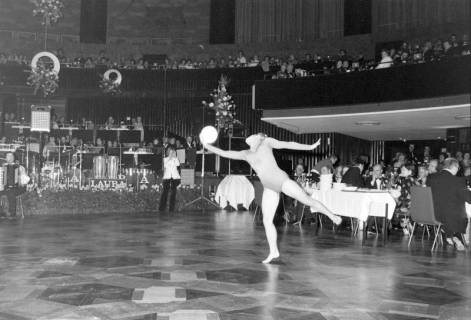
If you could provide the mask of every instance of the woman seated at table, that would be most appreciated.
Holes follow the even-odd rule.
[[[396,182],[396,187],[400,190],[400,195],[397,200],[398,204],[396,208],[396,216],[398,219],[401,215],[403,217],[399,222],[403,230],[404,234],[408,234],[411,226],[410,221],[408,214],[410,208],[411,198],[410,188],[415,185],[416,185],[416,181],[413,176],[416,167],[412,164],[406,164],[401,167],[401,170],[399,176]]]
[[[417,177],[416,184],[422,186],[426,186],[427,177],[428,175],[428,171],[426,166],[419,166],[418,169],[418,173]]]

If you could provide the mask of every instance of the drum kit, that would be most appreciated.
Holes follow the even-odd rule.
[[[146,168],[146,165],[138,165],[137,160],[138,155],[152,154],[152,150],[142,149],[131,149],[121,153],[133,155],[134,161],[134,166],[130,168],[124,168],[122,160],[122,155],[105,155],[98,153],[104,149],[93,147],[88,148],[84,147],[74,148],[62,146],[50,147],[42,164],[39,152],[39,146],[29,142],[16,141],[8,144],[0,144],[0,160],[6,161],[1,155],[10,152],[14,153],[19,164],[23,165],[24,171],[30,178],[32,182],[37,184],[44,188],[55,190],[62,188],[80,188],[88,183],[85,179],[119,179],[121,175],[125,176],[127,181],[134,182],[145,176],[150,178],[147,180],[154,180],[154,171]],[[92,156],[92,163],[84,165],[84,155]],[[0,189],[2,184],[2,172],[3,168],[0,165]]]

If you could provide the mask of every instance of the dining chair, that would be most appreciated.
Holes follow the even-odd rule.
[[[437,221],[435,217],[435,214],[431,189],[430,187],[414,186],[411,189],[411,207],[409,212],[411,217],[413,221],[412,232],[411,230],[408,246],[410,246],[417,224],[424,225],[424,229],[427,226],[432,226],[435,230],[435,235],[433,244],[431,250],[433,251],[437,244],[437,240],[441,242],[441,230],[442,226],[441,222]]]

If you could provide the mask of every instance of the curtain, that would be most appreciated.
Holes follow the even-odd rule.
[[[469,30],[463,32],[469,32],[470,16],[470,5],[471,1],[467,0],[374,0],[372,3],[372,25],[373,32],[378,39],[409,38],[431,33],[436,34],[451,32],[459,32],[463,30]]]
[[[236,43],[265,42],[302,41],[314,40],[321,38],[340,38],[343,34],[343,16],[344,0],[292,0],[288,1],[284,0],[236,0]]]

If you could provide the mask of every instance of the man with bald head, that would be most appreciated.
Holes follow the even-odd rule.
[[[367,177],[365,183],[365,187],[371,189],[386,189],[387,185],[387,182],[383,175],[383,168],[381,164],[375,164],[372,169],[371,175]]]

